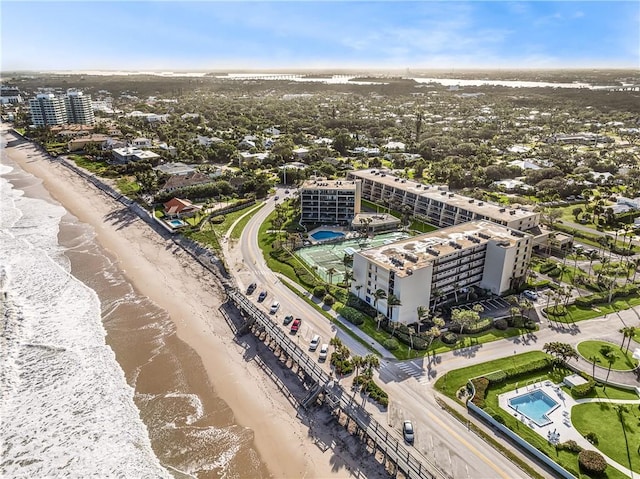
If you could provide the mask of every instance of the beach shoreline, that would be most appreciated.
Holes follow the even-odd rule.
[[[10,158],[23,170],[40,179],[50,195],[81,222],[94,228],[96,241],[105,249],[137,291],[167,313],[175,327],[176,336],[192,353],[191,361],[199,360],[215,393],[232,410],[235,423],[250,430],[261,462],[265,464],[269,474],[274,477],[351,477],[360,466],[370,468],[369,473],[384,472],[373,458],[351,457],[348,450],[344,455],[330,449],[323,450],[317,446],[307,426],[296,417],[297,411],[271,380],[250,358],[243,346],[234,341],[233,334],[218,309],[225,300],[224,290],[212,275],[169,239],[163,238],[124,206],[105,194],[64,166],[50,159],[31,143],[22,141],[19,149],[12,148]],[[8,126],[2,125],[4,135]]]

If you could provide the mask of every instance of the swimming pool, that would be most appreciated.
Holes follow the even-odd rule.
[[[547,415],[558,407],[559,403],[554,400],[541,390],[536,390],[510,399],[508,400],[509,406],[517,412],[522,414],[531,420],[539,426],[543,426],[552,422]]]
[[[183,221],[178,219],[173,219],[169,221],[169,223],[172,227],[176,228],[184,226],[188,224]]]
[[[318,241],[332,239],[340,238],[345,236],[345,234],[340,232],[336,232],[328,230],[320,230],[310,235],[314,240]]]

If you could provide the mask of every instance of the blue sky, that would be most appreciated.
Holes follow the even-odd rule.
[[[174,70],[305,68],[510,68],[611,67],[640,68],[640,2],[590,1],[549,2],[453,1],[366,1],[230,2],[205,1],[191,2],[156,1],[40,2],[3,0],[1,4],[1,70],[62,70],[77,69]]]

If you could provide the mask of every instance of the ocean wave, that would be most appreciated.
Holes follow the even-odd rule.
[[[43,200],[28,198],[20,191],[13,188],[6,178],[0,178],[0,199],[4,207],[0,222],[0,262],[3,266],[2,297],[4,311],[2,318],[2,353],[0,357],[0,395],[3,404],[0,425],[0,441],[3,445],[3,456],[0,473],[6,477],[21,478],[61,476],[80,477],[171,477],[153,453],[148,433],[133,400],[134,390],[128,385],[112,350],[105,344],[105,331],[102,325],[100,303],[96,293],[70,274],[70,263],[58,241],[60,222],[67,211],[60,206]],[[16,173],[2,164],[0,174]]]

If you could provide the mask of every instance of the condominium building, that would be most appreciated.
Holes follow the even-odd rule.
[[[392,320],[403,323],[417,322],[416,311],[419,306],[433,307],[447,299],[469,291],[471,287],[476,286],[487,289],[496,294],[502,294],[525,278],[527,267],[530,261],[533,241],[533,235],[488,221],[476,220],[453,226],[371,249],[355,252],[353,256],[353,280],[350,291]],[[390,306],[387,299],[393,296],[399,300],[400,305]],[[377,290],[382,290],[387,298],[375,300]]]
[[[66,96],[62,97],[57,96],[52,93],[42,93],[29,100],[29,104],[32,122],[36,126],[44,126],[68,124],[79,124],[92,125],[95,121],[90,96],[85,96],[80,92],[69,90]]]
[[[60,125],[68,123],[65,102],[63,98],[57,97],[51,93],[38,94],[35,98],[29,100],[29,105],[31,116],[31,123],[36,126],[56,125]]]
[[[82,92],[73,90],[69,90],[65,98],[65,104],[67,113],[68,123],[91,125],[95,123],[93,108],[91,98],[91,96],[85,95]]]
[[[301,223],[341,224],[349,225],[355,216],[360,212],[361,194],[361,182],[357,180],[346,181],[342,180],[329,180],[320,178],[306,181],[299,190],[301,203]]]
[[[540,218],[539,213],[520,208],[516,208],[493,204],[450,192],[446,186],[425,185],[414,181],[397,177],[384,170],[369,169],[349,172],[347,179],[362,181],[362,198],[400,211],[405,206],[410,207],[413,216],[427,223],[440,227],[446,227],[474,220],[488,220],[517,230],[526,231],[533,228],[539,224]]]

